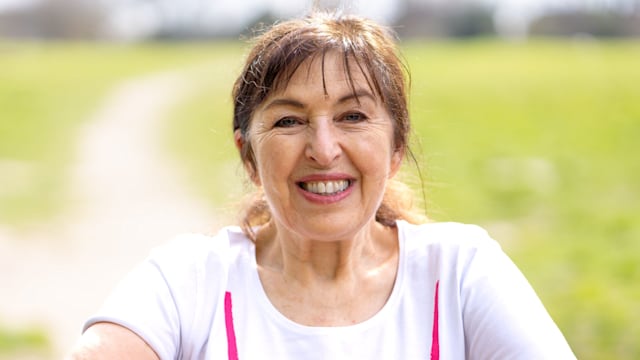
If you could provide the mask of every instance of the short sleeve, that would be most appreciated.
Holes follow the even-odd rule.
[[[176,359],[189,354],[191,345],[186,343],[193,340],[190,331],[197,316],[200,323],[204,317],[213,315],[200,313],[202,309],[215,309],[218,296],[225,285],[222,279],[226,277],[218,256],[209,249],[211,242],[219,239],[196,235],[187,235],[177,238],[168,244],[154,250],[147,259],[131,271],[118,285],[105,302],[99,311],[85,323],[84,329],[98,322],[111,322],[125,327],[134,332],[150,345],[161,359]],[[215,274],[221,281],[213,281],[204,277]],[[208,286],[202,286],[205,281],[210,282]]]
[[[485,232],[483,244],[477,247],[468,261],[461,286],[466,354],[468,359],[576,359],[561,332],[553,321],[534,291],[522,273],[494,241]]]

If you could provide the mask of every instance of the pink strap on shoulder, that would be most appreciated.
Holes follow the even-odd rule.
[[[430,360],[439,360],[439,312],[438,301],[439,295],[438,297],[439,291],[439,279],[436,283],[435,288],[433,321],[432,340],[431,355]]]
[[[231,293],[227,291],[225,294],[224,306],[225,310],[225,321],[227,338],[228,348],[228,360],[238,360],[238,356],[234,326],[233,321],[232,304],[232,300]]]

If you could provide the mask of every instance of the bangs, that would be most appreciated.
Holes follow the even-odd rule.
[[[355,98],[359,103],[359,98],[353,71],[361,73],[365,80],[368,88],[380,101],[384,102],[383,94],[378,85],[379,82],[374,72],[368,71],[369,67],[362,64],[360,59],[348,52],[342,51],[335,49],[324,49],[319,53],[314,53],[305,58],[301,56],[297,58],[279,74],[275,77],[271,86],[265,88],[265,93],[262,102],[271,95],[285,91],[294,75],[299,71],[306,71],[308,77],[314,61],[320,61],[322,86],[324,95],[328,95],[325,71],[325,65],[328,55],[333,54],[337,55],[342,64],[342,69],[344,73]]]
[[[386,97],[380,85],[386,81],[381,78],[385,75],[384,66],[375,62],[374,49],[369,47],[358,37],[335,32],[319,32],[304,28],[285,34],[282,38],[278,39],[279,45],[272,45],[270,49],[265,49],[269,54],[263,58],[269,59],[261,64],[262,70],[255,72],[264,74],[261,89],[256,103],[260,104],[271,95],[285,90],[295,73],[300,70],[309,71],[314,61],[321,61],[323,93],[327,95],[327,86],[325,76],[325,62],[328,54],[337,54],[342,63],[342,67],[351,88],[357,101],[359,101],[354,80],[354,71],[359,72],[364,76],[369,89],[382,103],[386,103]]]

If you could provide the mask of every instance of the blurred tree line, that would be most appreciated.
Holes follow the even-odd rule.
[[[104,8],[81,0],[44,0],[28,6],[8,10],[0,14],[0,36],[5,37],[32,38],[49,38],[53,39],[68,38],[96,39],[102,37],[102,30],[101,26],[107,15]]]
[[[640,17],[638,11],[634,14],[620,14],[609,12],[595,12],[591,11],[575,12],[562,11],[557,13],[548,14],[537,19],[532,23],[529,29],[529,33],[533,35],[546,36],[565,36],[586,35],[598,37],[636,37],[640,35]]]
[[[256,12],[253,17],[248,16],[245,24],[236,27],[224,26],[207,26],[207,22],[221,21],[202,19],[203,9],[207,4],[205,0],[194,0],[179,2],[168,0],[118,0],[107,2],[91,0],[40,0],[28,6],[6,11],[0,13],[0,37],[59,39],[106,39],[113,38],[108,29],[113,22],[114,4],[124,7],[137,8],[144,7],[154,15],[155,26],[141,37],[145,39],[182,39],[223,37],[234,38],[260,24],[270,24],[279,18],[268,7]],[[432,2],[401,1],[401,13],[391,24],[402,37],[458,37],[493,36],[497,34],[492,6],[475,2],[465,1],[430,3]],[[582,7],[548,9],[533,19],[528,25],[527,36],[571,36],[614,37],[640,37],[640,3],[635,2],[621,2],[624,6],[597,9]],[[199,21],[193,20],[200,15]]]

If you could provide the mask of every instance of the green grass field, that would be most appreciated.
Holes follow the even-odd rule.
[[[120,81],[130,77],[191,64],[206,63],[216,56],[222,45],[177,45],[171,46],[155,45],[133,46],[128,45],[48,43],[12,43],[0,41],[0,216],[1,222],[20,226],[55,216],[65,201],[67,168],[72,158],[78,129],[100,102],[108,90]]]
[[[420,155],[430,216],[434,219],[479,223],[489,230],[528,277],[568,339],[580,359],[640,358],[640,312],[636,311],[640,300],[640,205],[640,77],[640,42],[607,42],[537,41],[513,44],[482,40],[469,42],[404,44],[404,53],[412,72],[412,114],[415,130],[415,152]],[[242,191],[242,172],[231,138],[231,84],[239,69],[242,47],[225,45],[103,46],[85,45],[21,45],[0,43],[0,160],[16,160],[0,166],[1,181],[7,182],[0,191],[0,219],[18,225],[49,217],[64,205],[64,181],[78,127],[109,87],[127,76],[193,63],[215,61],[202,92],[174,111],[166,141],[191,177],[194,187],[217,208],[227,211],[236,195]]]
[[[49,341],[49,337],[47,333],[41,330],[36,328],[24,330],[11,329],[11,330],[0,328],[0,359],[7,359],[11,358],[16,359],[42,358],[44,356],[50,356],[51,348]]]

